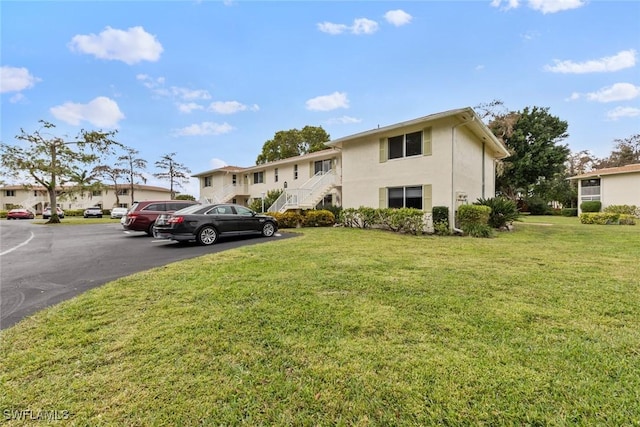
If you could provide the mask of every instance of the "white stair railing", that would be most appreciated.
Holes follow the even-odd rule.
[[[327,191],[335,185],[337,176],[336,172],[332,170],[325,172],[318,172],[300,187],[296,189],[285,189],[278,199],[269,207],[268,212],[284,212],[289,209],[295,209],[303,207],[310,208],[314,199],[320,194],[325,195]]]

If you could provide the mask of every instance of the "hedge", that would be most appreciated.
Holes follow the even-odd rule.
[[[636,218],[631,215],[608,212],[602,212],[592,213],[589,212],[585,213],[580,213],[579,219],[582,224],[613,225],[636,225]]]

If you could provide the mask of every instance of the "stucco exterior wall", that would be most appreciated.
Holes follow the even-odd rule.
[[[380,207],[379,189],[390,187],[432,185],[432,206],[448,206],[452,211],[452,178],[454,191],[453,195],[455,207],[462,203],[456,195],[466,195],[468,204],[483,196],[483,173],[484,175],[484,197],[493,197],[495,193],[495,167],[492,155],[485,150],[484,155],[482,144],[474,135],[462,126],[455,128],[455,142],[452,151],[453,122],[449,120],[430,123],[432,146],[431,155],[412,156],[380,162],[380,138],[388,138],[397,134],[414,132],[424,129],[423,125],[400,129],[391,134],[384,134],[344,144],[342,153],[343,169],[343,207],[348,208],[357,208],[361,206]]]
[[[640,206],[640,173],[627,173],[629,174],[611,175],[601,177],[601,197],[602,207],[613,205],[633,205]]]

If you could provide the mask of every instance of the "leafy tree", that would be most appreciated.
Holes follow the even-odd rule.
[[[306,126],[301,130],[295,129],[291,129],[287,131],[279,131],[275,133],[274,138],[265,142],[263,146],[261,154],[257,157],[256,163],[257,165],[322,150],[327,148],[325,142],[330,141],[330,136],[322,127]]]
[[[73,175],[77,170],[78,164],[90,164],[95,162],[103,155],[110,153],[114,147],[122,145],[112,139],[116,132],[89,131],[82,129],[74,139],[70,140],[50,134],[56,125],[40,119],[41,129],[28,134],[23,128],[15,138],[23,143],[19,145],[11,145],[0,142],[0,155],[2,166],[10,176],[17,177],[24,173],[47,190],[52,213],[49,223],[59,223],[60,220],[56,212],[58,187],[72,180]]]
[[[566,145],[558,145],[567,135],[568,123],[548,114],[548,108],[535,107],[531,108],[527,107],[522,112],[511,112],[504,116],[498,117],[490,123],[490,128],[498,138],[502,140],[511,153],[509,157],[503,160],[499,175],[496,180],[496,188],[499,193],[513,200],[521,193],[528,194],[541,179],[551,179],[555,174],[564,172],[566,161],[570,152]]]
[[[616,144],[614,149],[608,157],[599,161],[597,165],[598,169],[604,168],[625,166],[626,165],[640,163],[640,134],[636,134],[624,139],[619,139],[613,140]]]
[[[184,165],[175,161],[174,156],[175,158],[176,153],[171,153],[162,156],[160,160],[155,162],[156,167],[162,170],[162,172],[154,173],[153,176],[160,179],[170,181],[171,200],[175,199],[175,194],[174,187],[182,187],[182,184],[189,182],[189,174],[192,172]]]
[[[76,171],[72,172],[70,178],[70,182],[74,184],[73,188],[70,190],[69,194],[79,193],[80,197],[84,199],[85,193],[87,191],[91,191],[96,190],[102,186],[94,169],[91,173],[86,170]]]
[[[189,200],[194,201],[197,199],[193,196],[188,194],[180,194],[175,197],[176,200]]]
[[[117,158],[118,161],[116,165],[120,166],[129,184],[131,200],[132,206],[135,200],[134,193],[134,186],[136,178],[141,180],[144,183],[146,183],[146,179],[140,170],[144,170],[147,166],[147,161],[144,159],[135,157],[140,152],[130,147],[125,147],[125,153]]]

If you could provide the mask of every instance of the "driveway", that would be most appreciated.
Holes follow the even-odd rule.
[[[247,245],[273,241],[294,236],[281,232],[270,238],[250,237],[220,239],[214,246],[203,247],[193,244],[180,244],[164,240],[156,240],[143,233],[125,232],[118,223],[49,226],[25,221],[4,221],[0,222],[0,329],[6,329],[33,313],[118,278],[165,264]]]

